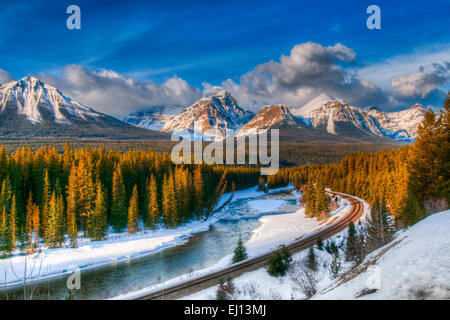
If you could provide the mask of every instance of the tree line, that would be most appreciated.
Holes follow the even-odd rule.
[[[77,247],[77,238],[80,231],[92,240],[103,240],[109,231],[134,233],[140,230],[154,228],[160,224],[166,227],[173,227],[191,220],[208,217],[213,211],[218,199],[225,192],[247,188],[258,183],[259,170],[255,168],[224,166],[192,165],[174,165],[168,153],[158,154],[152,150],[133,150],[123,153],[113,149],[108,151],[103,147],[91,149],[90,147],[74,150],[67,142],[64,152],[59,152],[53,147],[43,147],[36,151],[25,146],[9,154],[0,146],[0,251],[5,257],[18,248],[24,251],[33,251],[43,245],[50,247],[64,246],[68,239],[72,247]]]

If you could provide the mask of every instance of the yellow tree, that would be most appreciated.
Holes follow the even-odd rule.
[[[132,234],[136,233],[138,230],[138,211],[139,213],[138,204],[138,196],[137,185],[135,184],[133,188],[132,195],[129,202],[128,215],[128,231],[131,235]]]

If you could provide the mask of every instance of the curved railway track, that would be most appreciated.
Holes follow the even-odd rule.
[[[162,289],[140,297],[136,300],[176,299],[191,294],[215,285],[222,279],[234,278],[239,276],[246,272],[254,270],[263,267],[273,252],[255,257],[221,270],[208,274],[186,282]],[[354,222],[359,219],[363,212],[363,205],[361,201],[353,197],[335,192],[329,192],[348,200],[352,204],[352,208],[346,216],[336,219],[317,230],[303,237],[297,239],[286,247],[291,253],[300,251],[308,248],[317,243],[319,238],[323,240],[330,237],[335,234],[340,232],[348,226],[350,222]]]

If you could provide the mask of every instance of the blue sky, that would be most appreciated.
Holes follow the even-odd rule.
[[[339,43],[354,51],[356,58],[335,63],[345,71],[345,76],[360,74],[382,90],[391,90],[391,78],[398,75],[396,71],[407,74],[417,72],[423,63],[426,72],[434,74],[433,63],[444,63],[449,55],[450,34],[448,25],[449,1],[329,1],[182,1],[19,1],[0,0],[0,69],[17,79],[27,75],[38,75],[62,87],[84,102],[102,103],[85,97],[67,81],[68,65],[101,77],[100,70],[107,70],[142,84],[161,85],[172,79],[184,80],[194,91],[190,93],[190,100],[196,99],[196,88],[204,95],[204,84],[223,87],[225,82],[242,87],[242,76],[271,60],[280,61],[280,55],[289,56],[294,46],[308,42],[316,43],[326,48]],[[67,30],[66,25],[66,7],[75,3],[82,9],[82,30]],[[375,3],[381,7],[381,30],[367,30],[366,25],[366,7]],[[444,80],[434,81],[442,91],[448,88],[447,73],[439,74]],[[387,98],[372,101],[387,106],[395,100]],[[145,103],[136,101],[132,108],[144,107]],[[419,97],[425,102],[433,98],[423,94]],[[256,98],[242,97],[249,104]],[[359,103],[370,104],[370,98],[364,99]],[[286,103],[296,103],[296,99],[287,99]],[[380,72],[370,72],[379,65]],[[403,103],[411,102],[402,95]],[[439,96],[439,91],[430,93]],[[405,61],[413,61],[406,66]]]

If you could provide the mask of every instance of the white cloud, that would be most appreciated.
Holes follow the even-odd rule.
[[[69,65],[64,68],[61,76],[54,76],[47,74],[40,74],[39,77],[44,81],[62,90],[64,94],[98,111],[118,117],[123,116],[131,112],[157,105],[176,105],[187,106],[199,99],[202,95],[199,89],[190,85],[184,80],[178,77],[172,77],[162,84],[158,84],[147,80],[143,81],[139,81],[130,77],[126,77],[114,71],[102,69],[97,71],[90,71],[78,65]]]
[[[294,46],[288,56],[281,56],[279,61],[269,61],[258,66],[253,70],[241,76],[238,83],[230,79],[222,82],[221,87],[230,90],[242,105],[254,110],[259,109],[262,105],[270,103],[281,103],[296,106],[302,105],[322,92],[341,98],[354,104],[384,103],[387,99],[383,91],[367,80],[359,78],[354,74],[348,72],[341,66],[355,61],[356,55],[353,50],[339,43],[333,46],[325,47],[316,43],[309,42]],[[206,83],[204,86],[207,93],[214,87]]]
[[[0,69],[0,85],[5,83],[11,80],[14,80],[14,77],[8,72],[4,70]]]

